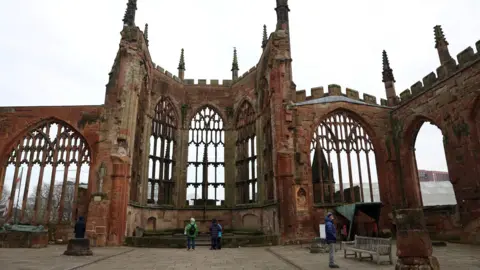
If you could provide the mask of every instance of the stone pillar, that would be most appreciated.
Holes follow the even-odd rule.
[[[431,269],[440,269],[439,263],[436,257],[432,257],[432,245],[425,223],[423,209],[419,208],[414,209],[406,209],[396,210],[394,214],[397,228],[397,252],[398,260],[395,268],[396,270]]]
[[[116,157],[112,157],[113,161],[112,182],[112,186],[110,194],[110,214],[108,236],[108,245],[120,245],[123,243],[126,231],[126,215],[128,202],[130,171],[131,167],[127,157],[122,159]]]
[[[256,132],[257,155],[257,202],[262,204],[266,201],[265,186],[265,181],[264,176],[265,172],[264,167],[264,144],[265,146],[263,131],[263,117],[259,117],[255,124]]]
[[[225,178],[225,205],[229,207],[235,206],[236,201],[236,167],[235,162],[236,158],[235,154],[236,152],[236,148],[235,144],[236,140],[236,132],[230,129],[225,131],[225,141],[224,156],[225,168],[224,172]]]
[[[187,194],[187,184],[186,186],[187,179],[188,145],[188,129],[182,129],[178,129],[177,133],[178,135],[177,147],[174,154],[176,159],[176,163],[174,171],[174,179],[175,183],[174,194],[175,206],[181,208],[186,207]],[[188,128],[188,124],[186,124],[187,128]]]

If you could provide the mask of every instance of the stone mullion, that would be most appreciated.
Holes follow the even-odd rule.
[[[36,148],[37,137],[34,137],[30,139],[34,140],[33,141],[31,146],[30,147],[30,153],[28,163],[27,174],[26,183],[24,187],[24,191],[22,203],[22,207],[20,219],[23,223],[24,214],[26,209],[26,204],[28,197],[28,192],[31,178],[31,174],[33,166],[33,161],[35,152],[36,151],[32,150]]]
[[[174,200],[176,203],[175,207],[185,207],[186,203],[187,179],[187,168],[188,160],[187,162],[188,154],[188,129],[178,129],[176,136],[178,139],[175,152],[174,150],[174,160],[176,160],[176,164],[174,168],[174,177],[175,185]]]
[[[47,203],[47,211],[45,214],[45,224],[48,224],[50,220],[50,216],[52,208],[52,201],[53,197],[56,174],[58,163],[58,152],[60,137],[62,127],[59,126],[55,138],[56,138],[54,147],[53,152],[52,170],[50,183],[48,200]]]
[[[235,143],[237,139],[237,133],[229,128],[225,130],[225,139],[224,158],[225,170],[224,168],[225,176],[225,205],[230,207],[235,205],[236,199],[235,200],[236,186],[236,175],[235,170],[236,172],[235,152],[234,150],[236,146]]]
[[[144,150],[141,157],[142,159],[142,166],[139,167],[141,180],[141,188],[139,196],[139,202],[144,205],[148,204],[147,203],[148,197],[148,182],[150,170],[149,166],[150,144],[150,139],[152,128],[152,120],[145,115],[146,120],[145,123],[145,127],[143,136],[144,138]],[[149,109],[146,111],[150,111]]]
[[[255,134],[259,134],[259,136],[256,136],[256,142],[257,164],[257,203],[263,203],[266,197],[264,193],[265,193],[264,169],[263,163],[264,159],[264,150],[263,152],[264,144],[264,136],[260,136],[263,134],[262,127],[263,122],[261,117],[255,122],[254,126],[256,131]]]
[[[62,221],[64,209],[65,197],[67,185],[68,177],[68,170],[70,165],[71,143],[72,137],[68,136],[65,141],[67,145],[63,151],[67,151],[64,169],[64,174],[63,178],[62,191],[60,199],[60,204],[58,212],[58,220],[59,224]]]

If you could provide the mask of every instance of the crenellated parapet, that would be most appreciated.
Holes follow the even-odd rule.
[[[453,59],[447,62],[436,69],[436,72],[432,72],[427,75],[423,77],[422,81],[418,81],[409,88],[400,93],[400,104],[404,104],[414,97],[420,94],[433,88],[454,74],[465,68],[469,66],[473,63],[480,59],[480,40],[476,42],[476,54],[474,49],[470,46],[464,50],[457,54],[457,62]]]
[[[195,83],[195,79],[186,79],[182,82],[186,85],[202,85],[219,86],[230,87],[232,84],[232,80],[228,79],[219,80],[217,79],[211,79],[208,81],[205,79],[198,79]]]
[[[375,96],[364,93],[361,98],[359,91],[349,88],[345,88],[345,92],[343,92],[341,86],[334,84],[329,84],[326,92],[324,87],[319,87],[311,88],[311,95],[306,97],[306,91],[302,90],[296,91],[296,102],[300,102],[310,100],[319,99],[324,97],[335,96],[340,96],[349,98],[353,100],[360,101],[369,104],[375,105],[379,105],[377,101],[377,97]],[[387,102],[386,99],[380,99],[380,106],[387,106]]]

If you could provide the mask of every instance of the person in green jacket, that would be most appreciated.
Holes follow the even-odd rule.
[[[195,249],[195,239],[198,234],[198,228],[195,222],[195,220],[193,217],[190,219],[190,223],[185,227],[185,231],[184,233],[187,237],[187,250],[193,249],[194,251]]]

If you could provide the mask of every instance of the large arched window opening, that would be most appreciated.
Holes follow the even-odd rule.
[[[86,142],[80,134],[62,122],[55,120],[48,120],[29,131],[13,148],[6,163],[4,179],[0,179],[5,182],[3,194],[9,194],[8,209],[8,217],[14,222],[32,224],[43,224],[69,222],[86,213],[85,199],[80,197],[87,196],[90,166],[91,161],[89,148]]]
[[[188,154],[187,177],[187,199],[189,205],[223,205],[225,193],[224,188],[225,183],[224,174],[224,124],[222,119],[218,113],[213,109],[207,106],[198,111],[191,121],[189,129]]]
[[[315,203],[343,203],[366,202],[374,202],[380,200],[379,195],[378,183],[375,160],[375,154],[372,142],[366,131],[358,121],[347,112],[338,112],[331,115],[322,121],[315,130],[311,144],[311,152],[312,180],[314,188],[314,199]]]
[[[249,102],[245,101],[240,106],[237,118],[236,126],[237,130],[236,153],[236,165],[237,169],[236,186],[236,199],[238,204],[252,203],[257,201],[257,157],[255,123],[255,112],[252,105]]]
[[[444,139],[441,131],[437,126],[427,122],[423,122],[419,126],[418,132],[414,136],[414,155],[415,165],[413,175],[416,176],[421,194],[423,206],[450,205],[456,205],[457,203],[452,183],[450,181],[444,147],[444,143],[448,143],[448,139]]]
[[[148,187],[148,198],[147,202],[150,204],[173,204],[173,197],[172,197],[174,186],[173,176],[175,164],[175,158],[174,148],[176,145],[176,139],[177,121],[174,107],[168,98],[162,97],[155,107],[154,116],[152,120],[152,126],[150,139],[150,143]]]

